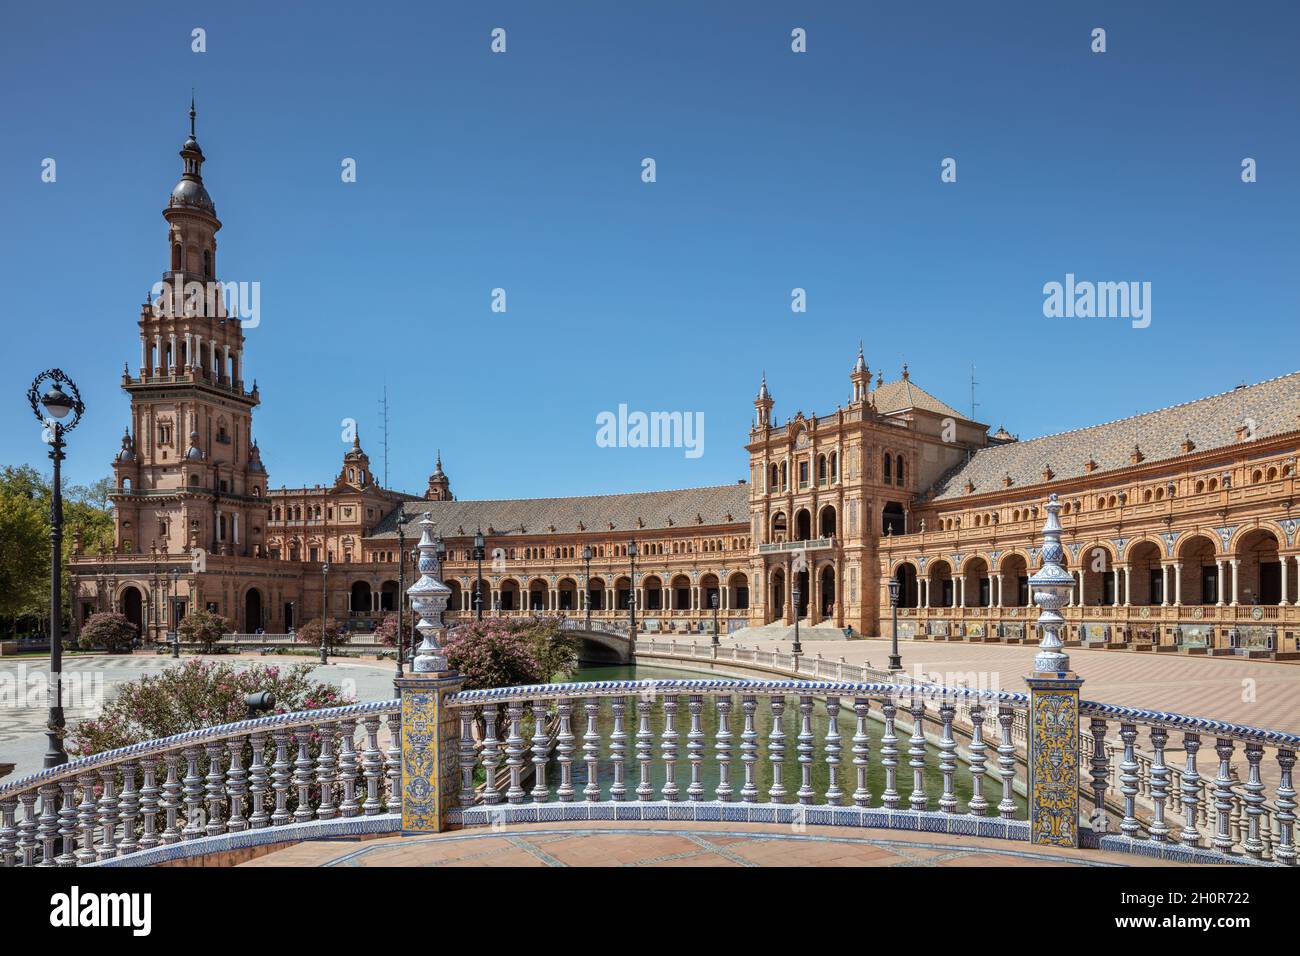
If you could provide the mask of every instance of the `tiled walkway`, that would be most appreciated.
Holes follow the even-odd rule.
[[[787,826],[747,825],[742,828],[703,823],[643,824],[625,823],[587,823],[573,827],[525,826],[458,831],[437,835],[384,838],[361,843],[307,842],[280,850],[242,864],[246,866],[489,866],[493,867],[688,866],[756,867],[775,866],[913,866],[936,867],[1006,866],[1095,866],[1160,865],[1154,861],[1122,854],[1030,848],[1026,843],[834,827],[809,828],[796,832]]]

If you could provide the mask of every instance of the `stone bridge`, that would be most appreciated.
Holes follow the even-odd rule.
[[[633,642],[629,639],[627,626],[620,627],[612,622],[594,621],[589,622],[579,618],[566,618],[561,624],[561,630],[579,641],[579,659],[581,663],[598,664],[630,664],[634,657]]]

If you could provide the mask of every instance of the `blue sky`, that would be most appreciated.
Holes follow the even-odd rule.
[[[1293,50],[1300,16],[1295,3],[838,3],[76,4],[7,5],[0,17],[0,272],[6,308],[0,462],[47,464],[23,392],[36,371],[58,364],[79,382],[90,410],[69,444],[68,477],[84,482],[106,474],[128,415],[119,371],[138,364],[138,304],[167,265],[162,207],[178,175],[191,85],[196,88],[207,186],[218,208],[221,278],[262,283],[262,325],[247,332],[247,371],[262,387],[255,428],[274,487],[332,480],[344,450],[339,421],[354,417],[379,472],[378,398],[386,380],[391,403],[390,485],[420,492],[439,448],[458,497],[515,497],[613,492],[731,482],[747,473],[742,447],[763,368],[782,417],[845,402],[858,339],[889,379],[908,361],[914,380],[965,412],[972,362],[977,364],[979,419],[1028,437],[1124,416],[1297,370],[1300,63]],[[1044,318],[1042,286],[1069,273],[1097,281],[1150,281],[1153,323],[1140,331],[1121,319]],[[705,414],[705,451],[597,448],[596,415],[619,405]],[[507,54],[488,51],[493,27],[507,29]],[[1257,159],[1259,182],[1240,182],[1242,157]],[[808,53],[790,52],[792,28],[807,29]],[[958,182],[939,182],[944,157],[958,160]],[[1107,29],[1107,53],[1090,52],[1090,30]],[[342,158],[357,159],[358,182],[341,183]],[[807,289],[808,312],[791,313],[792,288]],[[58,182],[40,182],[43,158],[57,159]],[[494,287],[506,289],[508,313],[489,311]],[[191,53],[192,28],[207,30],[207,53]],[[655,158],[658,182],[641,182],[642,158]]]

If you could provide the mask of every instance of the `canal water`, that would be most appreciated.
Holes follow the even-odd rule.
[[[781,778],[786,792],[777,802],[796,803],[802,777],[797,748],[801,720],[797,697],[787,697],[782,722],[786,740]],[[571,681],[638,680],[701,678],[701,673],[655,666],[582,666],[566,679]],[[850,806],[857,779],[852,750],[856,721],[851,698],[843,698],[836,722],[842,745],[837,783],[844,794],[842,805]],[[754,773],[761,803],[774,801],[769,795],[774,773],[767,745],[772,723],[770,696],[758,696],[755,722],[759,745]],[[705,748],[701,774],[705,800],[715,800],[720,771],[715,752],[718,717],[715,698],[705,698],[701,719]],[[823,700],[817,699],[812,717],[815,750],[812,777],[815,804],[824,804],[830,775],[823,748],[829,723]],[[676,721],[678,756],[674,778],[683,801],[691,778],[687,735],[691,727],[686,695],[680,695]],[[880,752],[883,723],[872,718],[866,722],[870,745],[868,780],[871,807],[879,807],[886,780]],[[737,693],[728,723],[732,735],[729,777],[735,802],[741,800],[740,791],[745,779],[740,747],[745,716]],[[624,719],[626,742],[625,782],[628,800],[637,800],[636,788],[640,781],[640,767],[636,758],[636,732],[640,723],[633,696]],[[603,700],[598,721],[601,752],[597,770],[602,799],[608,799],[614,766],[609,759],[609,742],[614,720],[607,698]],[[653,745],[650,782],[655,791],[651,799],[660,800],[666,773],[662,759],[663,714],[657,700],[650,718]],[[581,746],[587,718],[580,702],[574,708],[572,727],[576,738],[572,769],[576,799],[580,800],[588,779]],[[930,809],[937,810],[942,788],[937,747],[928,743],[924,785]],[[900,757],[896,787],[900,794],[900,807],[906,809],[913,786],[913,773],[906,763],[909,732],[897,732]],[[991,746],[983,790],[993,816],[1001,796],[1001,781],[996,775],[995,755]],[[964,812],[972,790],[968,765],[959,761],[954,777],[959,812]],[[547,769],[547,783],[553,794],[561,775],[554,753]],[[1024,800],[1017,795],[1018,819],[1024,816]],[[524,736],[531,734],[531,720],[525,720]],[[879,705],[873,701],[872,712],[879,718]]]

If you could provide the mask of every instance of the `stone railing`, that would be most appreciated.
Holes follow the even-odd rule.
[[[882,681],[710,678],[551,684],[463,692],[455,675],[417,675],[401,680],[401,700],[273,716],[214,727],[81,759],[0,787],[0,865],[145,865],[303,840],[374,833],[435,832],[451,826],[603,820],[818,824],[928,831],[1056,845],[1034,839],[1027,804],[1039,799],[1032,778],[1044,737],[1035,730],[1019,748],[1014,729],[1052,723],[1054,712],[1031,694]],[[1180,862],[1295,863],[1295,791],[1292,780],[1298,736],[1194,717],[1081,701],[1078,762],[1053,779],[1053,798],[1066,800],[1069,846],[1135,853]],[[1139,768],[1135,747],[1140,726],[1151,742],[1149,819],[1138,820]],[[1212,739],[1220,768],[1208,798],[1194,760],[1203,736]],[[1165,747],[1175,733],[1188,757],[1181,772],[1165,765]],[[1122,800],[1117,834],[1104,822],[1115,814],[1105,799],[1117,780]],[[1232,760],[1245,755],[1246,782],[1231,779]],[[1278,768],[1269,806],[1264,756]],[[1016,780],[1023,753],[1032,772],[1028,789]],[[1105,738],[1114,723],[1124,744],[1118,751]],[[970,728],[958,741],[962,717]]]
[[[185,733],[79,759],[0,786],[0,865],[77,866],[129,858],[146,864],[266,842],[289,842],[311,837],[315,822],[341,820],[345,827],[326,827],[328,833],[383,831],[395,828],[400,806],[400,717],[396,700],[264,717]],[[381,750],[380,735],[386,726],[388,747]]]

